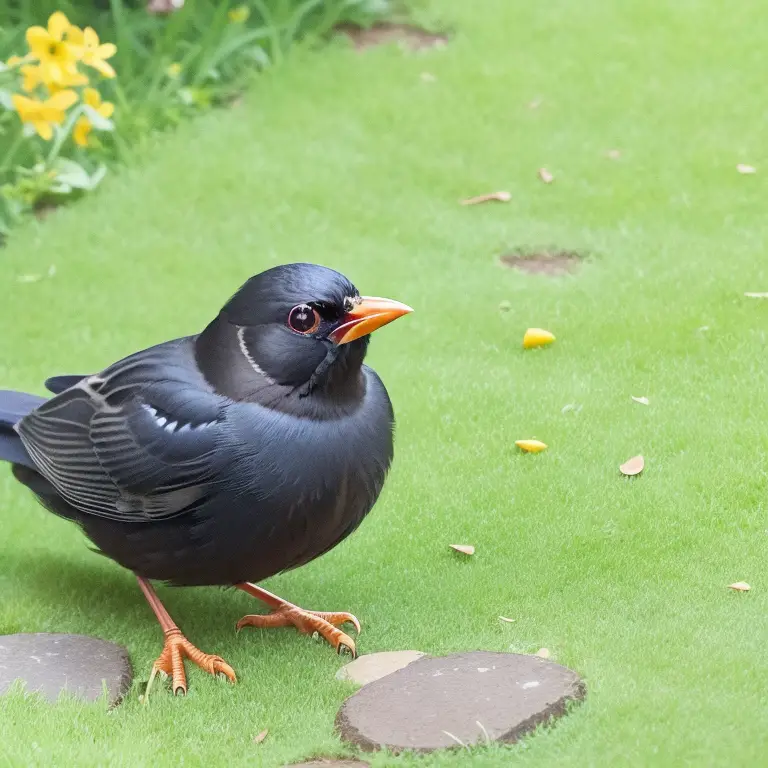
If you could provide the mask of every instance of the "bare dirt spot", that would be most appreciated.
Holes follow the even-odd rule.
[[[369,768],[369,764],[361,761],[349,759],[337,759],[315,758],[312,761],[298,764],[293,764],[287,768]]]
[[[366,29],[344,24],[339,26],[338,30],[352,41],[355,48],[359,51],[374,47],[396,43],[412,51],[420,51],[445,46],[449,38],[443,34],[432,33],[422,28],[404,24],[390,23],[380,23]]]
[[[576,272],[584,259],[583,255],[570,251],[554,249],[540,249],[534,250],[518,249],[500,256],[500,260],[503,265],[530,274],[539,274],[549,276],[559,276]]]

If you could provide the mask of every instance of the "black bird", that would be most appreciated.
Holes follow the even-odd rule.
[[[165,634],[165,645],[151,672],[172,675],[173,692],[186,692],[185,656],[210,673],[222,673],[235,682],[234,670],[221,658],[201,652],[185,638],[156,595],[150,579],[181,586],[234,585],[269,605],[270,614],[245,616],[236,626],[277,627],[293,625],[303,632],[318,632],[338,650],[356,651],[354,641],[337,627],[349,622],[361,629],[354,615],[303,610],[253,583],[307,563],[328,551],[355,530],[376,502],[392,459],[394,417],[389,397],[377,373],[363,364],[370,332],[413,310],[398,302],[363,295],[339,272],[307,263],[274,267],[248,280],[201,334],[170,341],[129,356],[94,375],[57,376],[45,382],[53,398],[0,390],[0,459],[12,462],[15,478],[28,487],[49,510],[78,524],[99,551],[134,573]]]

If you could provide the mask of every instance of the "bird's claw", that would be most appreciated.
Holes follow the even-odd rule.
[[[187,691],[187,684],[184,666],[184,658],[188,659],[205,671],[215,676],[223,676],[231,682],[236,682],[236,676],[231,666],[221,657],[202,652],[186,639],[176,627],[166,632],[165,644],[162,653],[154,663],[144,696],[144,701],[148,704],[150,689],[155,678],[159,673],[164,679],[170,676],[172,680],[172,688],[174,695],[185,695]]]
[[[324,638],[339,654],[345,651],[356,657],[356,646],[354,640],[337,627],[350,622],[356,629],[358,636],[361,631],[361,627],[357,618],[349,612],[332,612],[308,611],[287,603],[265,615],[258,614],[245,616],[235,625],[238,631],[247,625],[259,628],[269,628],[293,626],[299,631],[305,634],[317,634]]]

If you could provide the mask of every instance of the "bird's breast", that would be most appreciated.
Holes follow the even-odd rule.
[[[304,564],[326,552],[355,530],[376,502],[393,456],[393,419],[391,405],[383,387],[376,377],[368,387],[365,401],[355,413],[342,419],[321,421],[294,418],[281,413],[275,416],[275,423],[258,442],[241,441],[237,465],[232,468],[231,488],[224,487],[222,496],[231,495],[232,503],[220,509],[220,525],[228,527],[226,538],[237,541],[243,579],[257,581],[278,572]]]

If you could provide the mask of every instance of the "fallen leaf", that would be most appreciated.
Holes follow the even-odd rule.
[[[755,174],[757,171],[756,167],[746,164],[738,164],[736,167],[738,173],[745,175]]]
[[[538,171],[538,175],[541,181],[546,184],[550,184],[554,181],[554,177],[552,173],[545,168],[540,168]]]
[[[474,555],[475,551],[475,547],[471,545],[455,544],[448,545],[455,551],[468,556]]]
[[[640,474],[644,468],[644,459],[642,455],[639,455],[631,458],[621,465],[620,468],[621,473],[627,476],[634,476]]]
[[[538,328],[530,328],[525,331],[523,342],[523,347],[526,349],[530,349],[548,345],[552,343],[556,340],[555,336],[550,332],[546,330]]]
[[[262,743],[268,735],[268,729],[264,729],[264,730],[254,737],[253,742],[256,744]]]
[[[18,283],[33,283],[41,281],[45,277],[53,278],[56,274],[56,266],[52,264],[49,267],[45,275],[39,274],[23,274],[16,277]]]
[[[468,198],[461,201],[461,204],[466,206],[479,204],[491,201],[508,202],[511,200],[511,194],[506,191],[499,191],[490,193]]]
[[[509,618],[502,616],[497,617],[502,621],[508,623],[513,623],[517,620],[510,618]]]
[[[515,440],[515,445],[525,452],[534,453],[542,452],[548,448],[546,444],[538,440],[532,439]]]
[[[768,292],[745,292],[744,295],[745,297],[754,298],[758,298],[762,299],[764,298],[768,298]]]
[[[734,591],[740,591],[745,592],[750,590],[751,588],[749,584],[745,582],[736,582],[727,586]]]
[[[645,405],[649,405],[649,400],[647,397],[641,396],[642,397],[631,396],[631,399],[635,402]]]
[[[546,648],[540,648],[536,653],[535,655],[542,658],[547,659],[550,657],[550,651]]]
[[[621,154],[620,150],[616,149],[612,149],[607,151],[606,156],[610,159],[614,160],[618,160],[621,156]]]

